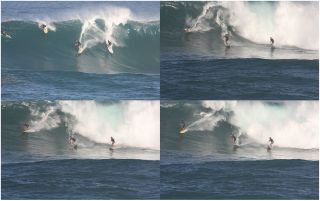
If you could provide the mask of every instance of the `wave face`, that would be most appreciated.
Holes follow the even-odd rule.
[[[319,108],[317,101],[282,101],[278,102],[246,101],[204,101],[200,102],[184,102],[186,103],[165,102],[161,104],[161,118],[168,121],[160,125],[169,125],[161,127],[161,152],[173,151],[173,155],[190,154],[206,158],[211,158],[219,160],[228,160],[255,159],[259,160],[270,159],[293,159],[318,160],[319,138],[318,116]],[[186,122],[188,131],[184,136],[179,136],[179,126],[181,119]],[[234,151],[230,136],[231,134],[235,134],[238,138],[240,147]],[[266,149],[269,137],[273,138],[275,142],[273,150],[268,153]]]
[[[66,2],[55,5],[47,6],[50,8],[57,6],[64,6],[67,8],[61,8],[58,14],[51,16],[49,8],[47,16],[43,10],[36,16],[32,9],[26,10],[28,13],[19,17],[7,16],[3,16],[2,29],[11,35],[12,39],[3,38],[2,43],[2,66],[8,68],[12,68],[40,70],[51,70],[60,71],[64,70],[94,73],[144,73],[159,74],[159,68],[160,26],[158,16],[139,16],[140,11],[133,8],[117,4],[113,5],[98,3],[89,4],[90,14],[87,7],[78,2]],[[83,53],[77,57],[77,51],[74,45],[76,39],[80,41],[84,49]],[[113,55],[106,51],[105,44],[106,39],[112,41],[113,45]],[[39,27],[40,22],[48,25],[49,29],[49,34],[43,34]],[[8,10],[11,10],[15,3],[5,2],[3,10],[7,10],[4,15],[8,14]],[[39,7],[41,3],[34,2],[35,6]]]
[[[21,162],[25,160],[37,160],[79,158],[91,158],[96,159],[113,158],[159,160],[160,139],[159,128],[159,101],[131,101],[109,102],[81,101],[55,101],[53,102],[25,102],[21,103],[11,102],[2,103],[2,156],[3,162]],[[76,136],[78,149],[74,150],[68,143],[69,136]],[[116,148],[114,152],[110,153],[109,149],[111,135],[116,139]],[[22,134],[22,125],[27,122],[30,126],[28,134]]]
[[[204,56],[212,54],[219,57],[242,57],[275,58],[301,58],[314,59],[318,58],[319,28],[319,18],[318,2],[161,2],[161,38],[162,48],[167,51],[174,47],[180,47],[185,54],[200,54]],[[230,34],[231,46],[227,56],[223,38],[225,34]],[[274,38],[276,47],[270,56],[270,48],[266,47],[269,43],[270,36]],[[186,27],[190,29],[190,33],[184,33]]]

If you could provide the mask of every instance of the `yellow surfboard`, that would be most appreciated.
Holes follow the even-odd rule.
[[[48,29],[46,26],[43,30],[44,33],[47,34],[49,30]]]

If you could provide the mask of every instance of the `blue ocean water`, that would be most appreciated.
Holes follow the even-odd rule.
[[[105,199],[159,199],[159,181],[160,177],[159,168],[159,161],[120,159],[99,160],[77,159],[64,160],[43,161],[37,162],[2,164],[2,199]]]
[[[2,2],[2,20],[1,24],[2,30],[8,33],[10,37],[3,36],[1,45],[2,53],[1,67],[2,71],[2,95],[4,100],[24,100],[68,99],[128,99],[159,99],[160,78],[159,57],[160,37],[159,2],[141,2],[137,3],[123,2]],[[84,49],[82,54],[78,55],[78,51],[74,44],[78,39]],[[106,50],[105,43],[108,39],[113,42],[112,53]],[[48,26],[49,31],[46,35],[39,29],[39,25],[44,23]]]
[[[319,60],[277,60],[255,59],[212,59],[208,60],[204,59],[186,60],[169,60],[163,59],[161,63],[161,99],[204,100],[202,99],[215,100],[275,100],[318,100],[319,96],[319,65],[318,67]]]
[[[318,101],[271,101],[267,102],[259,101],[161,101],[161,142],[160,179],[161,199],[319,199],[319,170],[318,123]],[[185,134],[179,134],[181,121],[185,123],[187,131]],[[275,140],[271,151],[267,150],[269,136]],[[231,133],[237,137],[237,147],[231,142]]]
[[[219,161],[190,164],[161,164],[161,199],[310,199],[314,200],[319,199],[319,172],[318,174],[319,165],[318,161],[292,160],[260,160],[258,161]]]
[[[318,43],[319,39],[318,26],[318,2],[242,2],[238,3],[218,2],[161,2],[161,99],[198,100],[301,100],[317,100],[319,96],[319,58]],[[229,36],[230,47],[225,46],[225,35]],[[274,47],[270,46],[269,38],[271,35],[275,41]],[[307,39],[301,29],[309,30]],[[288,19],[286,13],[292,17]],[[286,23],[289,19],[292,24]],[[309,16],[303,15],[308,12]]]

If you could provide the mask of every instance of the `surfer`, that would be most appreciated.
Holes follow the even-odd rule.
[[[26,123],[23,125],[23,133],[27,133],[25,132],[29,129],[30,125]]]
[[[224,43],[226,47],[230,47],[229,38],[230,40],[229,35],[230,34],[225,34],[224,37]]]
[[[185,32],[190,33],[192,31],[190,27],[188,27],[184,29]]]
[[[270,42],[272,49],[274,46],[274,40],[271,36],[270,38]]]
[[[233,144],[237,144],[236,143],[237,138],[236,137],[233,133],[231,136],[233,143]]]
[[[182,120],[180,126],[182,131],[183,130],[186,128],[185,122]]]
[[[274,141],[270,136],[269,138],[269,143],[270,141],[269,147],[271,148],[274,143]]]
[[[72,136],[70,136],[69,141],[70,144],[73,145],[75,144],[76,140],[76,138]]]
[[[105,41],[106,45],[107,50],[112,44],[112,42],[110,40],[106,40],[108,41]]]
[[[40,28],[41,29],[44,31],[47,26],[48,25],[42,24],[39,26]]]
[[[7,32],[3,31],[1,31],[1,36],[8,38],[12,38],[11,37]]]
[[[70,136],[69,140],[69,144],[73,146],[74,149],[77,149],[76,138],[72,136]]]
[[[76,40],[74,46],[76,47],[74,48],[79,48],[81,46],[81,42],[78,40]]]
[[[114,138],[111,136],[111,140],[112,148],[114,146],[115,142]]]

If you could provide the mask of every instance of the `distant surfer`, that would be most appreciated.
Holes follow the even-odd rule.
[[[30,125],[26,123],[23,125],[23,133],[27,133],[25,132],[29,129]]]
[[[9,35],[10,34],[4,31],[1,31],[1,36],[7,38],[11,38],[11,36]]]
[[[224,37],[224,43],[225,47],[229,47],[228,48],[230,47],[230,43],[229,38],[230,40],[229,34],[225,34]]]
[[[46,34],[48,33],[48,29],[47,25],[43,24],[42,24],[39,26],[42,31]]]
[[[76,40],[74,45],[77,50],[78,48],[78,55],[77,53],[78,57],[84,50],[83,46],[82,48],[82,43],[78,40]]]
[[[81,46],[81,42],[78,40],[76,40],[74,45],[76,49],[77,47],[77,49]]]
[[[182,120],[180,125],[180,129],[183,130],[186,128],[185,122]]]
[[[111,148],[110,146],[109,150],[112,151],[115,149],[112,147],[116,146],[113,144],[115,144],[115,140],[111,135]]]
[[[233,142],[233,144],[236,144],[236,140],[237,140],[236,136],[233,134],[232,133],[231,138]]]
[[[115,143],[115,139],[111,136],[111,143],[112,145],[111,146],[113,147]]]
[[[192,32],[192,29],[189,27],[185,28],[184,31],[188,33]]]
[[[267,149],[270,150],[271,150],[274,143],[274,141],[270,136],[269,138],[269,142],[268,140],[269,144]]]
[[[184,121],[182,120],[180,124],[180,132],[178,133],[182,134],[185,134],[188,130]]]
[[[112,49],[112,45],[113,45],[111,41],[110,40],[106,40],[105,42],[106,48],[106,50],[112,54],[113,53]]]
[[[69,144],[73,146],[74,149],[77,149],[76,140],[76,138],[72,136],[70,136],[69,140]]]
[[[271,48],[274,48],[274,40],[271,36],[270,39]]]

